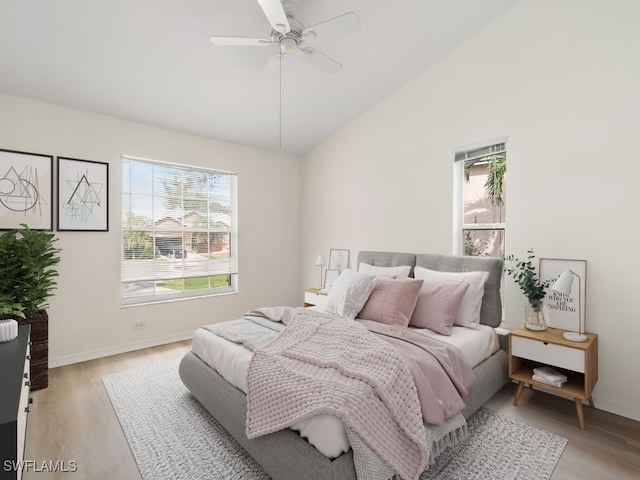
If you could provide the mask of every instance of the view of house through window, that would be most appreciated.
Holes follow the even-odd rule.
[[[505,212],[506,196],[506,143],[498,143],[459,152],[455,155],[459,196],[458,214],[459,222],[459,253],[472,256],[481,256],[504,257],[505,234],[506,218]]]
[[[136,304],[235,291],[237,269],[235,227],[235,191],[237,174],[158,162],[122,156],[122,221],[121,294],[123,304]]]

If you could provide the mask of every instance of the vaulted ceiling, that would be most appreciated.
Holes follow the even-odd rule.
[[[279,47],[212,46],[210,36],[270,37],[270,25],[257,0],[0,0],[0,92],[233,142],[301,156],[418,74],[511,7],[517,0],[295,0],[298,20],[307,27],[350,11],[356,12],[362,25],[359,30],[334,37],[320,38],[312,46],[344,65],[340,71],[330,75],[297,56],[287,56],[282,64],[272,59]]]

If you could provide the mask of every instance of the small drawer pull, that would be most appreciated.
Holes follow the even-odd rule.
[[[33,397],[29,397],[29,399],[28,403],[31,404],[33,403]]]

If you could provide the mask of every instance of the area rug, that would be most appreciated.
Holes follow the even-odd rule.
[[[140,471],[143,480],[176,480],[235,479],[268,480],[269,476],[201,405],[190,394],[179,378],[177,360],[103,377],[103,382]],[[421,475],[420,480],[517,480],[546,480],[550,478],[567,442],[564,438],[491,411],[482,407],[468,419],[469,438],[463,443],[442,453],[431,467]]]

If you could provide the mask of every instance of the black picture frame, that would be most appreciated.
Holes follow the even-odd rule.
[[[58,195],[57,210],[57,231],[100,231],[107,232],[109,228],[109,163],[65,157],[57,157],[57,191]]]
[[[53,155],[35,153],[4,149],[0,149],[0,230],[7,230],[19,228],[22,223],[34,230],[53,230]]]

